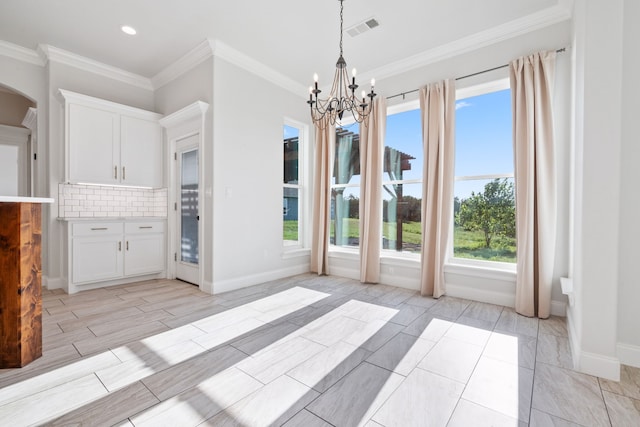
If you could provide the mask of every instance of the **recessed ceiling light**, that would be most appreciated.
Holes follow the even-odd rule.
[[[132,27],[127,25],[123,25],[121,28],[121,30],[125,33],[129,35],[134,35],[138,32]]]

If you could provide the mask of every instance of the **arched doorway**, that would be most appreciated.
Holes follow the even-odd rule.
[[[36,104],[19,93],[0,85],[0,195],[11,196],[29,196],[34,193],[33,166],[32,160],[36,152],[37,131],[36,126]]]

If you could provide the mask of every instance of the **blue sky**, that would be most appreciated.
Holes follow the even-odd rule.
[[[513,163],[510,89],[458,100],[456,104],[456,147],[455,176],[465,176],[513,173]],[[420,114],[418,109],[388,116],[387,125],[386,145],[413,156],[416,160],[411,160],[412,170],[404,173],[404,179],[421,178],[422,162],[422,144]],[[481,191],[487,181],[466,181],[456,183],[456,196],[461,197],[468,197],[472,191]],[[407,188],[405,192],[413,193]]]
[[[494,174],[513,174],[511,98],[510,89],[462,99],[456,102],[456,145],[455,176],[468,176]],[[386,145],[416,158],[411,161],[411,170],[404,172],[403,179],[422,179],[422,144],[420,111],[418,109],[387,116]],[[457,181],[454,194],[461,198],[468,197],[472,191],[480,192],[488,181]],[[406,185],[405,194],[421,197],[419,189],[414,185]],[[298,134],[296,129],[285,125],[284,130],[284,138]],[[358,124],[343,127],[354,132],[358,133]],[[353,176],[350,183],[359,183],[359,176]],[[384,180],[390,179],[385,173]]]

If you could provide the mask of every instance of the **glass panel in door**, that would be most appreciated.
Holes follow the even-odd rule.
[[[187,263],[198,264],[198,223],[199,219],[198,208],[198,196],[199,192],[198,173],[198,149],[181,152],[181,172],[180,195],[181,237],[180,260]]]

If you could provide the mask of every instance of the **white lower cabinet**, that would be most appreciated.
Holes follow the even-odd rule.
[[[69,222],[67,236],[69,260],[67,272],[68,292],[74,293],[80,290],[129,282],[139,280],[140,276],[164,274],[166,269],[165,234],[165,220],[154,220],[144,221],[136,220],[132,221],[86,222],[87,221]]]
[[[122,249],[123,223],[82,224],[72,224],[73,235],[71,241],[71,278],[73,283],[78,284],[115,279],[123,276],[124,268],[124,259]]]
[[[165,269],[165,242],[164,223],[157,222],[153,223],[129,223],[125,224],[125,256],[124,275],[137,275],[157,272]]]

